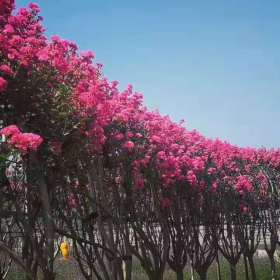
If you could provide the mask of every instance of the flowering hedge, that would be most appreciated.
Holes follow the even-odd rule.
[[[262,235],[272,266],[272,273],[275,272],[274,254],[278,241],[278,190],[280,175],[280,150],[241,148],[219,140],[208,139],[197,132],[186,129],[183,123],[173,123],[170,118],[148,110],[144,105],[141,94],[135,93],[131,86],[121,92],[116,81],[110,82],[102,75],[102,66],[93,62],[94,56],[92,52],[79,53],[76,44],[55,36],[48,40],[44,34],[39,6],[32,4],[15,12],[13,0],[1,0],[0,5],[0,57],[1,165],[1,219],[20,232],[22,265],[31,279],[36,279],[39,268],[43,271],[44,279],[54,279],[55,240],[63,235],[73,239],[74,256],[86,278],[111,279],[131,279],[132,256],[138,258],[149,279],[162,279],[167,262],[177,275],[177,279],[183,279],[183,270],[188,261],[202,279],[206,279],[207,270],[220,251],[230,263],[232,280],[236,278],[235,267],[241,255],[248,259],[253,277],[255,279],[253,257]],[[268,232],[271,241],[265,240]]]

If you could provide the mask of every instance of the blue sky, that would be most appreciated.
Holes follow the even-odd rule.
[[[131,83],[137,91],[143,93],[148,107],[152,109],[158,108],[162,114],[168,114],[175,122],[185,118],[188,128],[195,128],[208,137],[222,139],[241,146],[253,146],[280,147],[280,112],[279,108],[280,104],[280,2],[276,0],[267,1],[259,0],[210,0],[168,0],[36,0],[41,7],[44,23],[48,35],[57,35],[76,42],[81,50],[93,50],[96,54],[96,61],[104,64],[104,73],[112,80],[119,80],[122,88]],[[17,6],[24,6],[31,1],[17,0]]]

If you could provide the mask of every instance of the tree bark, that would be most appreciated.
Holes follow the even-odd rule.
[[[179,280],[184,280],[184,275],[183,270],[177,270],[176,273],[176,279]]]
[[[54,251],[54,227],[52,219],[52,215],[51,211],[50,200],[48,191],[47,186],[43,178],[41,178],[40,183],[40,192],[44,215],[44,221],[46,228],[46,248],[43,249],[46,251],[46,266],[43,270],[43,275],[44,273],[43,279],[46,280],[51,280],[55,279],[55,275],[53,271]]]
[[[270,255],[269,257],[271,265],[271,274],[272,280],[274,280],[276,275],[276,267],[275,260],[273,255]]]
[[[132,278],[132,256],[127,256],[125,260],[123,260],[123,268],[124,280],[131,280]]]
[[[243,254],[244,260],[244,264],[245,272],[245,276],[246,280],[249,280],[249,275],[248,264],[247,257],[244,255]]]
[[[55,280],[55,274],[54,273],[48,274],[48,272],[46,272],[45,274],[44,272],[43,279],[44,280]]]
[[[254,263],[253,256],[249,256],[248,259],[251,272],[251,274],[252,280],[256,280],[257,279],[256,274],[255,266]]]
[[[148,279],[151,280],[163,280],[163,272],[161,271],[153,270],[155,271],[150,271],[150,273],[147,273]]]
[[[217,280],[221,280],[222,279],[221,276],[220,263],[219,258],[219,254],[217,253],[216,259],[217,273]]]
[[[192,264],[190,267],[190,272],[191,280],[194,280],[194,270]]]
[[[236,265],[234,264],[230,264],[230,268],[231,280],[236,280],[237,279],[236,276]]]
[[[200,279],[201,280],[207,280],[207,269],[206,271],[204,270],[199,270],[201,271],[197,271],[199,275]]]

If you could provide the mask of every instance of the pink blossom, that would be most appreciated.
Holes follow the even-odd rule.
[[[135,145],[132,141],[128,141],[124,143],[123,148],[127,150],[128,151],[132,151],[134,149]]]
[[[52,41],[55,42],[60,42],[61,40],[61,38],[57,35],[53,35],[51,38]]]
[[[30,3],[29,6],[29,8],[35,12],[35,13],[39,13],[40,11],[40,10],[39,6],[35,3]]]
[[[216,192],[218,188],[218,183],[219,182],[215,181],[212,183],[212,188],[210,189],[214,192]]]
[[[88,51],[81,53],[81,56],[83,60],[89,62],[87,63],[91,63],[95,56],[95,54],[91,51]]]
[[[128,132],[127,135],[128,138],[132,138],[133,137],[133,133],[132,132]]]
[[[192,162],[193,169],[196,171],[200,171],[204,170],[204,161],[201,159],[203,158],[197,157],[193,159]]]
[[[248,178],[247,176],[241,175],[237,177],[236,190],[240,193],[242,194],[244,191],[251,192],[253,189],[253,187],[251,182]]]
[[[139,139],[143,138],[143,135],[141,133],[137,133],[136,132],[135,137]]]
[[[7,34],[14,33],[15,32],[14,28],[11,24],[7,24],[5,27],[4,32],[9,33]]]
[[[156,144],[161,142],[161,138],[159,136],[155,135],[154,134],[151,138],[151,143]]]
[[[5,22],[5,20],[9,15],[10,17],[10,15],[12,11],[15,7],[15,5],[14,0],[1,0],[0,3],[0,13],[1,17],[0,19],[0,23]]]
[[[28,150],[32,151],[36,151],[43,141],[42,137],[36,134],[30,133],[15,133],[17,134],[13,134],[10,140],[10,144],[14,146],[24,153],[28,151]]]
[[[114,139],[119,141],[124,139],[124,134],[123,133],[119,133],[114,135]]]
[[[48,49],[44,48],[44,49],[38,51],[37,56],[40,61],[49,61],[47,60],[51,57],[49,57],[49,53]]]
[[[159,151],[157,154],[157,159],[160,160],[164,160],[166,157],[166,155],[164,151]]]
[[[191,186],[196,186],[198,182],[195,173],[191,170],[187,172],[187,179]]]
[[[7,82],[4,78],[0,77],[0,92],[2,92],[6,90],[8,82],[7,84]]]
[[[8,137],[13,136],[13,135],[21,133],[20,129],[15,125],[11,125],[9,126],[8,126],[0,130],[0,134],[5,136]]]
[[[209,169],[208,167],[207,174],[210,175],[215,175],[216,171],[216,168],[212,167],[210,167]]]
[[[9,68],[11,67],[5,64],[1,65],[0,66],[0,72],[1,72],[9,76],[12,76],[14,74],[11,68]]]

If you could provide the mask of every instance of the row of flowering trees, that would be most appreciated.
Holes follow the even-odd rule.
[[[169,118],[147,110],[140,94],[134,93],[130,86],[123,92],[119,92],[117,82],[109,82],[101,73],[102,65],[92,63],[94,55],[90,52],[80,54],[75,44],[54,36],[49,40],[45,37],[38,6],[33,4],[14,12],[14,0],[0,0],[0,124],[1,128],[0,157],[0,211],[1,231],[0,250],[8,257],[0,263],[0,274],[3,279],[12,260],[22,267],[27,279],[37,279],[39,270],[45,280],[55,280],[54,263],[57,251],[56,243],[64,235],[73,241],[73,255],[86,279],[111,280],[132,280],[133,265],[138,261],[150,280],[162,279],[167,265],[175,272],[178,280],[182,280],[184,271],[188,267],[197,272],[201,279],[207,279],[207,270],[215,260],[218,264],[221,253],[227,260],[231,269],[231,279],[236,279],[236,265],[242,256],[245,262],[247,279],[256,279],[254,256],[259,245],[263,243],[271,263],[272,277],[276,276],[274,254],[279,243],[278,232],[279,209],[280,151],[237,147],[218,140],[209,140],[195,131],[188,131],[182,124],[173,123]]]

